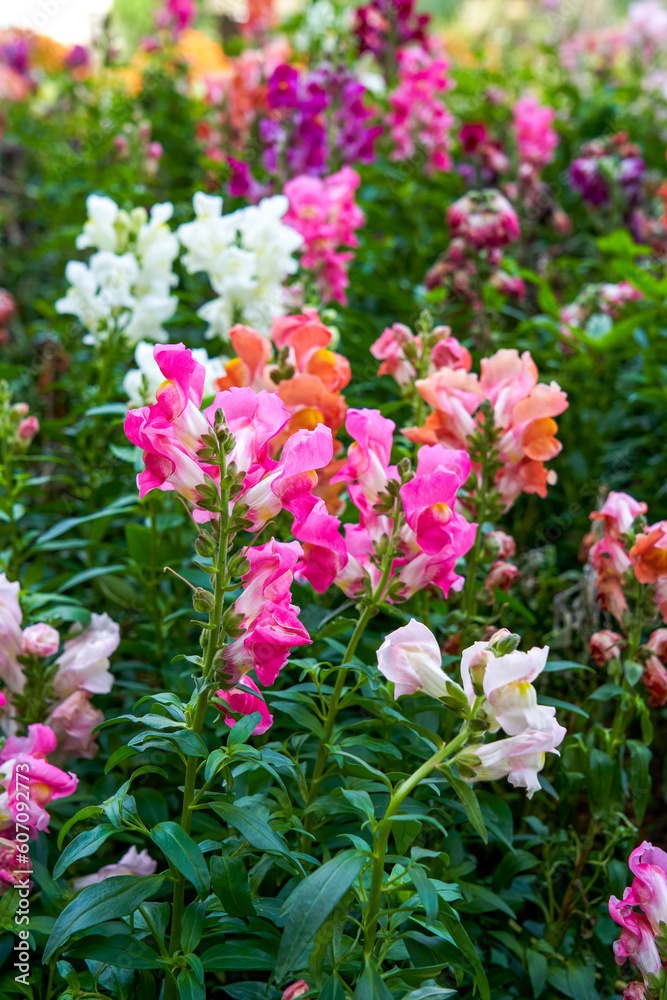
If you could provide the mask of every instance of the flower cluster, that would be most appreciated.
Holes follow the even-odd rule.
[[[206,371],[181,344],[155,347],[155,359],[165,379],[156,392],[156,404],[129,411],[124,425],[128,439],[144,450],[145,470],[136,478],[141,497],[154,488],[177,491],[193,508],[193,516],[198,523],[217,522],[215,498],[222,481],[220,460],[213,444],[224,439],[226,476],[235,484],[229,511],[229,522],[256,533],[284,509],[292,515],[295,538],[313,509],[324,503],[313,495],[318,470],[325,468],[333,458],[332,431],[321,422],[312,429],[299,429],[285,441],[278,460],[271,458],[272,444],[291,419],[278,394],[237,385],[216,394],[210,406],[201,410]],[[298,619],[298,609],[289,602],[294,569],[303,552],[298,542],[284,543],[274,541],[245,549],[243,567],[239,572],[244,591],[234,607],[234,640],[222,650],[219,666],[234,700],[254,689],[240,679],[254,668],[261,683],[271,684],[287,659],[291,647],[311,641]],[[236,700],[227,706],[235,711]]]
[[[495,478],[495,485],[507,509],[522,492],[546,496],[547,486],[556,480],[555,473],[543,464],[559,454],[562,446],[555,437],[558,428],[554,418],[565,411],[568,405],[566,393],[553,380],[549,385],[538,382],[538,370],[529,352],[520,355],[516,349],[501,349],[489,358],[481,359],[481,376],[461,368],[443,367],[428,377],[417,381],[416,388],[433,410],[422,427],[407,427],[403,432],[408,439],[420,443],[468,450],[488,419],[492,416],[497,438],[496,444],[498,468]],[[485,417],[484,402],[488,413]]]
[[[382,362],[378,370],[379,375],[391,375],[401,387],[409,386],[418,375],[431,375],[442,367],[448,367],[469,371],[472,366],[472,359],[469,352],[451,333],[451,328],[447,326],[438,326],[433,329],[428,337],[414,334],[408,327],[401,323],[394,323],[391,327],[387,327],[370,348],[372,356]]]
[[[628,960],[639,970],[644,983],[633,983],[634,993],[625,992],[624,996],[643,998],[646,990],[656,985],[653,979],[660,971],[665,963],[664,939],[657,941],[664,933],[667,922],[667,853],[645,841],[630,854],[628,865],[634,877],[631,886],[625,889],[622,901],[613,895],[609,900],[609,912],[612,918],[622,929],[621,937],[613,945],[617,965],[621,965]]]
[[[347,162],[370,162],[374,159],[373,143],[382,128],[368,124],[373,112],[364,103],[365,87],[352,73],[324,64],[306,73],[287,63],[283,63],[275,68],[268,81],[267,99],[269,115],[259,120],[259,134],[264,145],[263,162],[268,173],[275,176],[325,173],[333,148]]]
[[[404,160],[413,158],[419,149],[425,156],[427,174],[436,170],[450,170],[451,160],[449,155],[450,133],[454,118],[442,102],[442,97],[453,85],[448,75],[449,63],[443,55],[433,55],[418,44],[401,49],[398,54],[398,86],[389,96],[390,109],[388,122],[394,146],[391,155],[393,160]]]
[[[122,385],[132,407],[142,406],[156,401],[156,391],[164,379],[153,354],[154,345],[146,341],[141,341],[135,346],[134,357],[137,368],[129,369],[124,378]],[[207,398],[215,394],[217,380],[225,376],[225,358],[210,358],[204,347],[192,350],[192,355],[199,364],[203,365],[206,373],[202,398]]]
[[[217,297],[198,309],[198,315],[209,324],[205,337],[226,336],[234,323],[245,320],[268,335],[272,319],[285,313],[284,286],[285,279],[296,272],[298,265],[292,254],[302,246],[302,236],[282,221],[289,206],[287,198],[281,195],[264,199],[258,203],[223,216],[223,198],[198,192],[193,199],[195,219],[178,227],[178,237],[186,251],[183,257],[183,265],[189,273],[206,272]]]
[[[653,599],[662,615],[667,608],[667,523],[659,522],[649,527],[646,523],[647,504],[621,492],[611,491],[600,511],[594,511],[590,516],[593,521],[603,522],[603,534],[589,547],[588,561],[598,575],[596,581],[596,598],[601,607],[610,612],[621,625],[629,608],[626,593],[632,576],[641,584],[652,585]]]
[[[56,735],[58,754],[62,757],[72,755],[83,758],[93,758],[98,750],[92,732],[104,719],[103,713],[91,704],[93,695],[110,693],[113,685],[113,677],[109,670],[109,658],[117,649],[120,639],[120,628],[105,614],[92,614],[89,626],[66,638],[62,652],[58,655],[61,643],[58,631],[44,622],[39,622],[22,629],[22,613],[18,597],[20,584],[9,582],[4,574],[0,576],[0,678],[5,685],[11,704],[12,725],[22,719],[32,722],[45,722]]]
[[[435,288],[449,281],[453,292],[467,299],[477,308],[481,307],[480,288],[480,268],[482,264],[489,270],[489,281],[503,292],[521,297],[525,292],[521,278],[514,278],[497,269],[502,261],[502,248],[520,237],[519,222],[515,210],[505,196],[495,189],[486,189],[479,191],[471,190],[448,207],[447,216],[450,232],[450,242],[445,253],[441,255],[429,271],[425,280],[427,287]]]
[[[524,180],[532,178],[553,159],[554,151],[558,143],[558,135],[552,127],[555,113],[552,108],[540,105],[531,95],[524,95],[513,105],[513,124],[520,160],[520,177]]]
[[[549,647],[535,648],[523,653],[517,649],[519,637],[502,628],[487,641],[479,641],[463,651],[461,659],[461,676],[463,691],[475,718],[483,722],[485,731],[494,733],[501,729],[508,737],[473,747],[457,762],[461,775],[468,781],[497,780],[504,776],[516,787],[525,787],[529,798],[540,789],[538,775],[544,765],[546,753],[556,753],[567,732],[555,719],[555,708],[539,704],[533,682],[546,666]],[[378,666],[382,674],[395,685],[395,698],[421,691],[434,698],[451,699],[457,686],[442,669],[442,655],[435,636],[425,625],[412,619],[409,624],[389,634],[378,651]]]
[[[593,332],[608,321],[602,318],[616,319],[620,315],[627,304],[642,299],[644,294],[626,281],[615,284],[611,283],[588,284],[584,286],[573,302],[562,308],[560,313],[561,331],[566,338],[572,339],[572,329]]]
[[[427,43],[427,27],[431,18],[426,14],[418,14],[415,9],[415,0],[371,0],[371,2],[357,8],[355,12],[354,31],[360,53],[370,52],[377,57],[381,57],[391,48],[403,46],[411,42],[417,42],[423,45]]]
[[[65,268],[70,287],[65,296],[55,303],[58,313],[75,315],[88,332],[84,337],[85,344],[98,344],[121,335],[133,344],[143,339],[161,342],[168,340],[162,324],[172,317],[178,300],[169,293],[178,280],[171,268],[178,253],[178,241],[167,225],[174,211],[170,203],[154,205],[149,215],[141,207],[125,213],[110,197],[91,195],[86,200],[88,218],[76,242],[77,249],[96,249],[88,263],[70,261]]]
[[[375,409],[349,409],[345,427],[353,442],[348,449],[346,460],[331,482],[345,483],[350,500],[359,513],[359,523],[345,523],[343,538],[338,518],[327,513],[324,503],[317,504],[303,523],[294,527],[294,535],[303,543],[304,555],[297,569],[297,577],[308,581],[321,594],[334,582],[351,598],[371,594],[401,601],[431,584],[440,588],[444,594],[461,589],[464,579],[455,572],[456,563],[473,545],[477,525],[468,522],[456,509],[457,493],[470,475],[470,460],[466,452],[448,450],[439,445],[419,449],[416,472],[390,464],[395,424]],[[380,567],[384,558],[385,572]]]
[[[350,363],[340,354],[331,350],[334,332],[322,323],[315,310],[307,310],[301,315],[285,316],[274,320],[271,329],[271,339],[267,340],[250,327],[236,325],[230,332],[230,342],[237,356],[225,364],[224,374],[215,380],[215,389],[224,390],[236,386],[276,392],[290,416],[289,422],[271,442],[270,453],[274,457],[290,436],[302,429],[312,430],[320,423],[331,429],[335,455],[342,447],[334,438],[343,424],[347,406],[341,392],[351,379]],[[330,477],[338,468],[341,462],[334,457],[327,467],[319,471],[316,494],[325,499],[330,510],[335,513],[341,505],[338,496],[340,488],[330,486]]]
[[[580,155],[571,163],[568,173],[569,185],[581,194],[582,198],[592,206],[607,206],[617,197],[621,198],[626,213],[636,207],[639,202],[646,168],[640,149],[636,144],[628,142],[627,133],[620,133],[608,139],[598,139],[585,143],[580,150]]]
[[[346,305],[347,300],[345,292],[348,282],[347,264],[353,257],[353,251],[339,249],[344,246],[355,247],[359,244],[354,231],[364,223],[364,214],[355,203],[355,192],[360,183],[359,175],[348,166],[323,179],[303,175],[288,181],[284,188],[284,195],[289,199],[289,208],[284,221],[303,237],[302,267],[313,273],[321,300],[326,303],[334,300]]]
[[[28,736],[9,736],[0,750],[0,895],[19,882],[25,886],[25,879],[32,869],[28,852],[28,842],[36,837],[40,831],[48,831],[50,819],[48,808],[50,802],[74,794],[79,780],[73,773],[66,773],[48,761],[48,757],[56,748],[56,734],[47,725],[33,724],[28,727]]]

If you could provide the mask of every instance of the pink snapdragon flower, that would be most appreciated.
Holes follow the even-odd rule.
[[[660,955],[655,940],[655,935],[648,919],[643,913],[635,911],[632,907],[612,896],[609,901],[609,911],[613,920],[623,928],[620,939],[614,942],[613,948],[617,964],[622,965],[628,959],[638,968],[646,983],[649,975],[657,973],[661,967]]]
[[[139,852],[133,844],[117,862],[106,865],[93,874],[76,878],[72,881],[72,887],[76,893],[87,886],[99,883],[110,877],[124,875],[146,876],[154,874],[157,869],[157,861],[150,857],[146,848]]]
[[[299,608],[291,604],[291,587],[294,569],[302,553],[300,542],[281,543],[273,539],[263,545],[249,548],[246,554],[251,566],[242,579],[244,587],[242,594],[235,603],[235,612],[243,616],[244,634],[225,647],[223,651],[227,674],[236,688],[244,674],[254,669],[262,685],[272,684],[287,661],[291,647],[308,644],[312,641],[307,631],[298,618]]]
[[[599,666],[604,666],[612,660],[616,659],[620,660],[622,653],[622,646],[626,644],[623,638],[619,633],[608,629],[596,632],[592,635],[589,641],[589,652],[594,663]]]
[[[417,373],[414,361],[421,359],[423,351],[422,338],[414,335],[408,327],[400,323],[395,323],[386,329],[370,348],[371,355],[382,362],[378,371],[378,375],[391,374],[400,386],[404,386],[413,381]],[[449,326],[440,326],[433,330],[434,337],[440,335],[431,351],[429,370],[430,374],[442,367],[459,368],[469,371],[472,365],[471,353],[452,335]]]
[[[667,921],[667,853],[646,841],[632,851],[628,863],[634,878],[631,886],[625,889],[622,901],[612,895],[609,901],[609,911],[612,918],[622,929],[621,938],[614,943],[615,961],[621,966],[628,958],[641,972],[645,987],[648,983],[648,976],[656,973],[661,969],[662,962],[655,938],[660,931],[660,925]]]
[[[282,1000],[298,1000],[298,998],[306,994],[310,989],[309,984],[304,980],[299,980],[284,990],[282,996]]]
[[[125,420],[125,432],[129,440],[143,449],[145,468],[137,477],[140,498],[153,489],[176,490],[194,504],[197,499],[197,488],[203,484],[207,474],[213,478],[219,475],[219,469],[199,461],[196,453],[202,446],[202,435],[211,429],[200,409],[204,390],[205,370],[181,344],[175,345],[158,345],[154,350],[154,357],[165,379],[156,392],[157,402],[149,406],[129,410]]]
[[[341,251],[341,246],[355,247],[359,244],[355,232],[365,221],[364,214],[355,202],[355,193],[360,183],[360,177],[350,166],[344,166],[340,171],[325,178],[320,178],[304,174],[287,181],[283,190],[289,201],[289,208],[282,222],[301,234],[304,240],[304,250],[301,260],[301,267],[314,272],[322,302],[337,301],[345,305],[347,301],[345,291],[349,283],[347,265],[354,255],[352,251]]]
[[[91,759],[95,757],[99,748],[92,731],[104,721],[104,713],[91,705],[91,696],[87,691],[78,689],[74,691],[53,707],[46,719],[46,724],[56,733],[58,753],[62,756],[74,756],[85,759]]]
[[[628,494],[621,492],[611,491],[607,497],[600,511],[593,511],[590,516],[591,520],[597,520],[604,521],[605,531],[614,538],[618,538],[630,532],[637,517],[645,515],[648,509],[646,502],[636,500]]]
[[[21,693],[26,682],[21,665],[17,662],[17,656],[22,653],[22,633],[21,628],[22,614],[18,598],[20,587],[19,582],[10,582],[4,573],[0,575],[0,678],[11,691]]]
[[[484,587],[490,596],[490,600],[492,600],[494,591],[498,588],[506,594],[512,586],[521,579],[522,574],[518,567],[507,560],[498,559],[493,562],[485,579],[484,583]]]
[[[486,548],[496,559],[505,560],[514,556],[516,552],[516,544],[514,538],[510,535],[501,530],[492,530],[484,538]]]
[[[67,774],[47,761],[46,756],[56,748],[56,735],[49,727],[39,724],[29,725],[27,737],[10,737],[0,753],[0,806],[0,830],[18,822],[28,827],[31,838],[36,836],[38,831],[47,830],[50,818],[46,807],[53,800],[71,795],[76,790],[78,779],[74,774]],[[27,801],[20,791],[27,786]]]
[[[555,149],[558,144],[558,136],[552,127],[555,113],[552,108],[540,105],[531,95],[524,95],[513,105],[513,124],[520,160],[533,172],[537,172],[552,161]]]
[[[43,622],[39,622],[23,630],[22,637],[22,649],[24,653],[40,657],[49,657],[58,651],[60,643],[60,636],[56,629]]]
[[[486,189],[479,191],[470,191],[448,207],[447,216],[451,239],[460,238],[474,251],[499,249],[520,238],[519,220],[514,209],[505,196],[495,189]]]
[[[426,156],[426,172],[447,171],[452,167],[449,153],[451,128],[454,120],[452,115],[443,102],[443,95],[454,86],[449,76],[449,63],[443,54],[433,54],[420,45],[412,45],[398,50],[398,83],[396,88],[389,96],[390,107],[389,125],[394,146],[391,156],[394,160],[412,159],[420,149]]]
[[[659,934],[660,924],[667,921],[667,853],[645,841],[629,855],[629,868],[635,877],[630,889],[626,889],[623,902],[629,905],[639,906],[648,919],[654,932]]]
[[[91,694],[107,694],[113,686],[113,676],[109,670],[110,663],[109,658],[116,650],[120,642],[120,627],[105,613],[100,615],[92,613],[89,627],[65,641],[63,654],[55,661],[58,669],[53,682],[54,691],[58,698],[65,698],[80,689]]]
[[[259,696],[260,690],[251,678],[246,675],[241,677],[237,686],[227,691],[223,690],[217,691],[216,696],[225,704],[226,709],[221,706],[221,710],[228,711],[223,720],[230,728],[234,726],[236,720],[230,715],[229,710],[243,716],[249,715],[253,713],[260,713],[261,718],[253,731],[254,735],[260,735],[266,732],[273,723],[273,717],[270,713],[265,701]]]

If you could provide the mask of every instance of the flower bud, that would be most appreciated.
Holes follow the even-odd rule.
[[[501,629],[492,636],[490,640],[490,648],[496,657],[500,657],[515,651],[518,647],[521,641],[521,637],[517,634],[511,633],[506,629]]]
[[[23,630],[22,637],[22,650],[27,654],[42,657],[52,656],[59,651],[60,637],[56,629],[43,622],[39,622]]]
[[[214,594],[204,588],[196,588],[193,595],[193,605],[196,612],[207,613],[213,610],[215,601]]]

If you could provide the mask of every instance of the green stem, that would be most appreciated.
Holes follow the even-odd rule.
[[[466,581],[465,585],[463,605],[466,617],[466,624],[468,627],[476,615],[477,607],[476,591],[477,593],[476,580],[477,567],[481,553],[483,537],[482,531],[486,510],[486,493],[488,489],[485,462],[482,471],[482,478],[479,490],[479,499],[477,504],[476,515],[478,522],[474,545],[467,559]]]
[[[209,684],[216,652],[220,645],[225,588],[227,580],[227,558],[228,492],[224,491],[220,502],[217,551],[214,564],[214,605],[209,614],[209,626],[207,630],[202,668],[203,687],[196,699],[190,729],[198,735],[202,734],[210,693]],[[179,871],[174,882],[171,927],[168,955],[173,956],[180,948],[184,908],[185,878]],[[181,816],[181,826],[186,833],[190,834],[199,758],[195,756],[187,756]],[[177,1000],[178,987],[173,974],[168,974],[165,983],[163,1000]],[[226,463],[223,455],[220,465],[222,481],[226,474]]]
[[[386,810],[385,815],[377,827],[373,853],[374,857],[368,903],[364,916],[364,961],[367,966],[373,959],[382,898],[386,852],[392,827],[391,818],[395,816],[403,802],[419,784],[426,777],[439,765],[465,745],[469,735],[469,728],[467,722],[454,739],[440,749],[394,791]]]
[[[375,609],[371,602],[365,609],[358,621],[342,660],[328,709],[324,727],[325,733],[320,742],[311,780],[307,800],[307,806],[313,801],[326,764],[328,754],[327,747],[331,739],[336,718],[348,672],[345,666],[353,658],[362,635],[366,628]]]
[[[373,615],[382,602],[394,560],[394,543],[400,516],[398,508],[394,513],[394,521],[391,535],[383,561],[381,578],[366,607],[362,613],[351,637],[342,660],[327,713],[324,727],[325,733],[320,742],[307,797],[306,808],[312,803],[325,768],[328,755],[327,746],[331,739],[348,671],[344,668],[353,658],[362,635]]]
[[[151,607],[158,660],[161,668],[164,660],[164,639],[162,631],[162,619],[159,606],[159,582],[162,574],[158,568],[157,558],[158,546],[157,514],[154,494],[152,491],[150,498],[151,544],[151,562],[152,566],[151,591]]]

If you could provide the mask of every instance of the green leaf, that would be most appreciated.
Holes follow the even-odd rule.
[[[217,895],[226,911],[231,917],[247,917],[255,915],[256,911],[251,898],[248,874],[245,864],[241,858],[212,856],[210,860],[211,879],[213,892]]]
[[[460,922],[457,913],[446,903],[441,903],[440,912],[440,919],[459,950],[469,962],[473,969],[482,1000],[490,1000],[490,991],[487,978],[476,950],[474,946]]]
[[[227,742],[228,747],[245,744],[248,739],[252,736],[259,722],[261,722],[261,714],[258,712],[253,712],[236,722],[228,735]]]
[[[408,867],[408,873],[416,889],[425,911],[427,925],[435,921],[438,915],[438,910],[439,902],[437,890],[428,876],[425,870],[419,865],[410,864]]]
[[[132,875],[112,876],[99,883],[85,887],[59,915],[54,925],[44,951],[44,963],[48,961],[72,935],[100,923],[131,914],[146,900],[158,891],[164,880],[164,874],[146,876],[136,876]]]
[[[591,694],[588,696],[588,700],[601,701],[605,701],[626,694],[623,688],[613,683],[605,683]]]
[[[652,782],[650,772],[650,764],[652,757],[651,749],[642,742],[635,740],[627,740],[627,744],[630,754],[629,773],[635,818],[638,827],[642,822],[650,799]]]
[[[613,807],[612,796],[612,788],[614,780],[615,763],[609,756],[595,747],[590,753],[589,762],[589,778],[588,789],[589,802],[592,814],[597,818],[609,813]]]
[[[137,496],[133,494],[119,498],[107,506],[91,513],[78,517],[71,517],[59,521],[39,537],[35,542],[36,549],[43,543],[61,536],[73,528],[85,523],[105,517],[111,517],[122,513],[126,513],[128,508],[137,504]]]
[[[446,777],[461,803],[471,824],[484,843],[488,844],[488,835],[477,797],[475,793],[467,783],[457,776],[449,765],[443,764],[438,768]]]
[[[572,712],[586,719],[589,717],[587,712],[578,706],[568,702],[540,693],[539,698],[541,704],[558,708]]]
[[[204,984],[200,982],[196,973],[191,968],[181,969],[177,979],[177,984],[180,1000],[206,1000],[206,992]]]
[[[210,877],[206,862],[200,848],[178,823],[167,821],[158,824],[150,830],[151,839],[163,852],[172,866],[194,885],[200,898],[205,899],[210,891]]]
[[[392,994],[374,966],[371,964],[367,964],[361,976],[358,980],[356,986],[353,996],[353,1000],[393,1000]]]
[[[181,949],[186,954],[194,951],[200,943],[203,933],[207,909],[206,901],[196,900],[188,905],[184,912],[181,936]]]
[[[112,835],[118,831],[110,824],[102,824],[102,825],[81,833],[69,844],[56,863],[52,874],[55,879],[59,878],[74,861],[92,854]]]
[[[262,851],[271,851],[287,855],[291,853],[285,843],[272,829],[269,825],[251,812],[230,803],[217,801],[211,803],[211,808],[227,823],[236,828],[243,837],[254,847]]]
[[[78,822],[95,815],[99,815],[103,810],[101,806],[96,805],[84,807],[66,821],[59,833],[57,843],[58,849],[62,849],[62,845],[66,835],[73,826]]]
[[[317,931],[358,876],[368,860],[368,854],[353,849],[337,855],[300,883],[288,898],[280,913],[287,917],[276,964],[275,978],[280,981],[295,965],[310,946]]]
[[[85,938],[67,948],[67,957],[72,958],[88,959],[125,969],[152,969],[159,968],[158,954],[149,944],[135,937],[128,935],[114,935],[110,936],[92,935]]]
[[[544,668],[543,673],[558,672],[571,670],[584,671],[592,671],[592,668],[586,665],[577,662],[565,660],[548,660]]]
[[[273,970],[275,963],[275,956],[251,946],[244,942],[228,941],[222,944],[216,945],[203,952],[201,959],[204,969],[212,971],[266,971]]]
[[[546,956],[532,949],[526,949],[526,961],[533,994],[535,998],[539,997],[546,987],[548,966]]]

